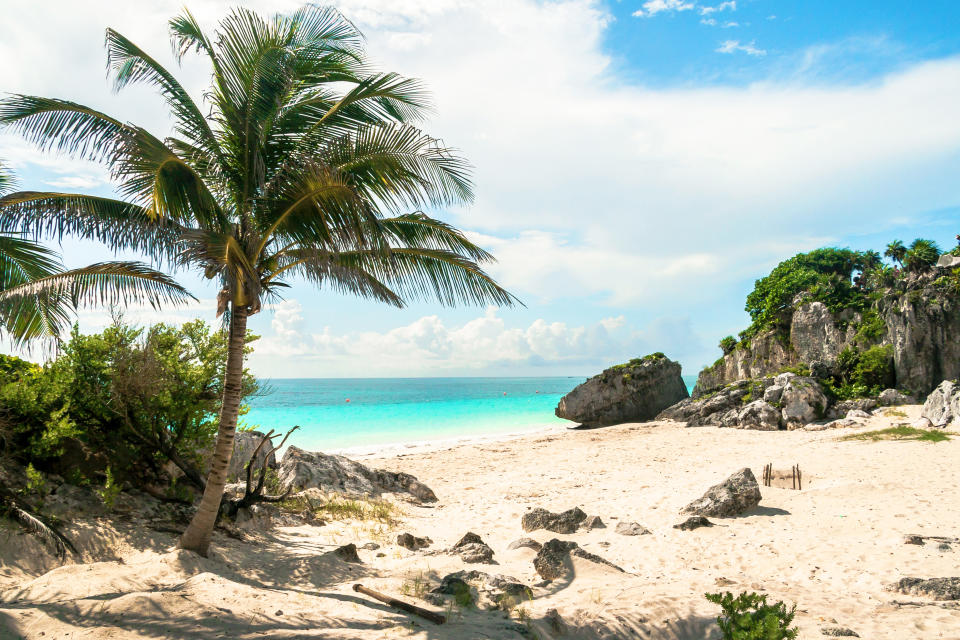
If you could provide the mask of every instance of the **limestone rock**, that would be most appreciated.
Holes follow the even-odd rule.
[[[722,482],[710,488],[702,497],[686,506],[680,513],[684,514],[714,517],[732,517],[740,514],[758,505],[761,499],[759,486],[750,468],[743,468],[732,475]]]
[[[333,554],[345,562],[352,563],[362,563],[357,553],[357,548],[355,544],[350,543],[339,547],[333,551]]]
[[[446,595],[453,595],[460,603],[473,602],[486,609],[492,610],[497,609],[508,611],[520,603],[533,599],[532,590],[512,576],[491,575],[475,570],[469,571],[460,571],[444,576],[439,586],[431,590],[431,594]],[[442,607],[442,600],[436,603]]]
[[[847,412],[845,418],[849,420],[868,419],[871,417],[871,414],[859,409],[854,409]]]
[[[648,535],[652,533],[649,530],[637,523],[633,522],[621,522],[616,525],[615,532],[618,534],[626,536],[631,536]]]
[[[570,566],[570,556],[574,555],[592,562],[608,566],[623,573],[623,569],[596,555],[581,549],[577,543],[572,541],[564,541],[554,538],[545,543],[533,561],[534,567],[538,574],[546,580],[553,580],[566,576]]]
[[[423,502],[436,502],[437,498],[433,491],[410,474],[373,469],[342,456],[307,451],[289,445],[281,460],[278,473],[281,489],[299,490],[314,487],[327,491],[362,496],[376,496],[386,493],[408,494]]]
[[[567,534],[574,533],[582,522],[587,519],[587,514],[580,509],[576,507],[558,514],[553,513],[541,508],[536,508],[523,515],[521,523],[523,529],[528,532],[543,529],[557,533]]]
[[[910,425],[914,428],[919,429],[928,429],[933,428],[933,422],[928,418],[924,417],[920,417]]]
[[[904,393],[895,389],[886,389],[879,394],[877,399],[882,406],[893,406],[911,404],[916,404],[916,399],[912,396]]]
[[[700,516],[691,516],[684,521],[672,526],[676,529],[688,531],[703,527],[708,527],[715,526],[706,517]]]
[[[228,468],[228,478],[235,478],[243,482],[247,479],[245,468],[252,458],[253,453],[265,434],[258,431],[236,431],[234,438],[234,450]],[[275,468],[277,464],[276,458],[272,452],[268,457],[267,452],[271,449],[268,442],[261,449],[257,456],[256,467],[258,468],[264,464],[271,468]]]
[[[397,544],[400,546],[408,549],[414,551],[430,546],[432,544],[432,540],[427,537],[418,537],[406,532],[397,536]]]
[[[541,549],[542,545],[537,541],[531,538],[521,538],[514,541],[508,545],[508,550],[514,550],[522,548],[529,548],[538,551]]]
[[[831,406],[827,413],[827,418],[832,419],[845,418],[850,411],[857,410],[867,412],[871,411],[879,406],[878,400],[871,398],[859,398],[840,401]]]
[[[589,516],[583,523],[581,527],[585,529],[590,530],[601,528],[606,528],[606,526],[603,522],[599,516]]]
[[[926,596],[939,601],[960,600],[960,577],[925,578],[906,577],[890,586],[890,590],[910,595]]]
[[[934,427],[944,427],[949,425],[954,421],[960,419],[960,385],[950,380],[944,380],[929,394],[924,403],[921,415],[930,420]]]
[[[756,400],[746,405],[737,415],[737,420],[739,428],[745,429],[764,430],[775,430],[779,429],[781,418],[781,412],[776,408],[764,400]]]
[[[842,627],[825,627],[821,628],[821,635],[832,637],[855,637],[860,638],[859,634],[848,628]]]
[[[604,426],[626,422],[650,420],[663,410],[688,397],[688,391],[681,377],[681,366],[660,354],[654,354],[609,368],[578,386],[561,399],[555,411],[558,417],[574,421],[587,426]]]
[[[459,556],[465,562],[469,564],[481,563],[488,564],[494,564],[493,558],[494,552],[476,533],[468,532],[452,547],[451,551]]]
[[[829,403],[828,399],[817,382],[813,378],[797,376],[790,379],[785,386],[781,397],[782,411],[782,418],[788,429],[796,428],[824,417]]]
[[[953,255],[946,253],[940,256],[937,263],[937,267],[951,269],[960,266],[960,256]]]
[[[551,608],[546,611],[543,619],[553,634],[560,636],[566,635],[568,628],[563,619],[555,608]]]

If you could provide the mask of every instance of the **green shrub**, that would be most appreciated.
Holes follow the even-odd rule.
[[[103,489],[96,491],[103,503],[108,509],[112,509],[113,506],[122,489],[120,485],[115,480],[112,473],[111,467],[107,466],[105,473],[106,477]]]
[[[730,353],[736,348],[737,344],[736,339],[732,336],[726,336],[720,341],[719,346],[725,356]]]
[[[795,614],[796,604],[788,610],[785,604],[779,601],[771,605],[767,604],[767,595],[743,592],[735,598],[731,592],[704,594],[707,599],[721,607],[723,613],[716,619],[725,640],[790,640],[797,637],[799,629],[790,627]]]
[[[747,297],[745,310],[751,315],[752,325],[741,334],[741,338],[750,338],[766,328],[777,326],[785,313],[792,310],[794,299],[801,294],[805,294],[805,300],[823,302],[834,312],[847,308],[863,308],[867,299],[864,290],[853,285],[852,276],[854,271],[862,265],[864,254],[846,249],[824,248],[797,255],[778,264],[769,275],[756,281],[754,289]]]
[[[170,460],[197,475],[202,453],[213,442],[217,429],[227,345],[225,331],[213,331],[202,321],[189,322],[180,327],[160,324],[145,328],[129,327],[118,318],[100,334],[84,335],[75,328],[56,359],[42,367],[0,360],[0,426],[5,434],[5,452],[22,465],[32,464],[38,469],[55,472],[77,483],[102,475],[109,463],[115,481],[135,484],[170,482],[162,467]],[[242,382],[244,397],[257,391],[257,382],[247,371]]]

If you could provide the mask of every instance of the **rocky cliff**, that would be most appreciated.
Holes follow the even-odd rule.
[[[648,420],[656,416],[660,411],[688,397],[688,391],[681,377],[681,365],[670,360],[660,352],[609,368],[578,386],[561,399],[555,411],[556,416],[590,426],[604,426],[626,422]]]
[[[829,375],[845,350],[861,350],[870,346],[890,347],[896,387],[923,396],[943,380],[960,377],[960,294],[951,280],[945,281],[935,270],[924,277],[917,278],[896,289],[887,289],[864,312],[848,309],[832,314],[823,302],[800,302],[776,329],[770,329],[740,343],[713,365],[700,372],[693,396],[698,397],[737,381],[773,375],[791,367],[807,367],[817,378]]]

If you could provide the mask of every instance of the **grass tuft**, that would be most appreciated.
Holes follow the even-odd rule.
[[[950,440],[951,436],[943,431],[935,430],[918,429],[907,425],[899,425],[885,429],[852,434],[840,438],[840,440],[868,440],[872,441],[891,440],[915,440],[935,443]]]

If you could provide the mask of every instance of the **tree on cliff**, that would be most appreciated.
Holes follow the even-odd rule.
[[[110,166],[124,200],[55,193],[14,194],[0,202],[4,218],[34,232],[72,233],[106,242],[112,248],[136,249],[157,261],[196,268],[220,284],[217,314],[228,314],[229,344],[217,442],[202,500],[179,545],[206,555],[222,496],[238,416],[247,318],[281,293],[291,277],[401,307],[409,298],[436,298],[442,303],[511,304],[516,301],[478,266],[493,258],[459,231],[419,211],[423,208],[470,202],[472,195],[468,164],[452,150],[412,125],[424,115],[429,102],[419,82],[391,73],[372,73],[362,47],[362,34],[335,10],[309,5],[291,14],[266,18],[240,7],[231,11],[211,39],[188,11],[168,23],[177,57],[196,52],[208,59],[213,73],[207,109],[201,110],[170,72],[118,32],[107,30],[108,61],[118,90],[137,81],[157,87],[173,113],[175,136],[163,139],[90,108],[69,101],[17,95],[0,105],[0,121],[12,125],[42,146],[99,160]]]
[[[926,239],[919,238],[914,240],[906,251],[903,260],[904,265],[907,270],[913,272],[918,272],[927,270],[933,267],[937,262],[941,253],[938,245],[933,241]]]
[[[906,255],[907,250],[902,241],[898,240],[894,240],[888,244],[884,252],[884,256],[888,257],[899,264],[902,268],[904,259]]]

